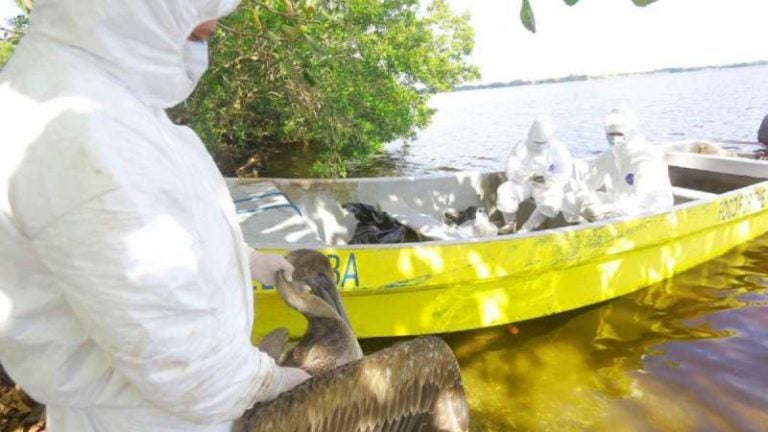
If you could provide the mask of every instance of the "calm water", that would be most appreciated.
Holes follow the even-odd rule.
[[[768,431],[768,239],[766,235],[723,256],[667,281],[626,296],[585,309],[501,327],[444,335],[459,360],[470,405],[472,431],[561,431],[584,430],[615,431]],[[375,350],[391,344],[392,340],[371,340],[364,343],[365,350]]]
[[[542,430],[669,431],[715,430],[768,431],[768,236],[764,236],[704,265],[658,285],[594,307],[504,327],[444,335],[459,359],[468,393],[474,431]],[[437,96],[432,103],[440,110],[431,126],[412,144],[393,143],[375,167],[359,170],[354,174],[415,174],[462,169],[500,169],[509,145],[524,135],[533,115],[546,112],[556,119],[560,136],[579,157],[602,149],[601,117],[614,105],[623,102],[637,110],[649,138],[659,141],[695,138],[735,141],[753,141],[762,117],[768,113],[768,67],[749,68],[623,78],[599,81],[454,93]],[[369,349],[383,342],[370,341]]]
[[[692,138],[726,142],[754,142],[762,119],[768,112],[768,66],[712,70],[670,74],[656,74],[578,82],[469,91],[439,94],[434,96],[430,103],[437,111],[430,126],[419,132],[415,141],[389,143],[384,154],[375,158],[371,165],[349,168],[350,177],[413,175],[462,170],[498,170],[503,168],[510,146],[524,138],[535,116],[548,115],[553,119],[558,136],[577,158],[603,151],[607,145],[602,127],[604,116],[615,106],[626,106],[635,110],[640,121],[640,129],[652,142],[666,142]],[[274,177],[307,177],[313,160],[306,157],[307,151],[293,149],[270,155],[267,175]]]
[[[768,431],[768,250],[768,235],[749,244],[668,281],[592,308],[509,326],[445,336],[459,359],[470,403],[473,431],[541,430],[682,431],[702,430]]]
[[[602,124],[605,114],[615,106],[624,105],[635,110],[640,121],[640,129],[652,142],[665,142],[691,138],[725,141],[756,141],[757,131],[763,118],[768,112],[768,66],[712,70],[672,74],[658,74],[578,82],[437,94],[430,103],[438,110],[431,126],[419,133],[415,143],[396,142],[387,146],[388,154],[382,157],[373,170],[357,170],[356,175],[383,174],[421,174],[439,171],[470,170],[497,170],[502,168],[510,146],[525,137],[535,115],[549,115],[554,120],[557,134],[577,158],[604,150],[606,146]]]

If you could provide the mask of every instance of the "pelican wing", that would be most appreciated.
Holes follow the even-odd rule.
[[[458,365],[449,347],[438,337],[425,337],[398,344],[313,378],[270,402],[257,405],[246,413],[237,423],[234,430],[238,432],[284,431],[289,432],[346,432],[445,431],[456,432],[468,430],[468,412]]]

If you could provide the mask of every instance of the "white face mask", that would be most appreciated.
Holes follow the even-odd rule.
[[[189,79],[196,85],[207,70],[209,65],[209,59],[208,46],[207,42],[201,41],[187,41],[184,45],[184,49],[183,58],[185,71]]]
[[[539,155],[543,153],[547,148],[548,146],[548,142],[529,142],[528,147],[529,150],[532,155]]]
[[[607,135],[607,139],[610,146],[613,147],[617,145],[623,144],[625,141],[625,137],[622,135]]]

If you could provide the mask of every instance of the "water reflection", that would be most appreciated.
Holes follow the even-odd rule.
[[[768,301],[768,235],[673,279],[636,293],[591,308],[503,327],[445,335],[460,361],[472,411],[472,429],[478,431],[538,430],[740,430],[764,430],[768,422],[768,376],[765,365],[768,360],[768,319],[765,308]],[[392,341],[369,341],[366,348],[373,349]]]

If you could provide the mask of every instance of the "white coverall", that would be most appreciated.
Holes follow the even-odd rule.
[[[574,165],[575,176],[582,189],[579,194],[580,208],[583,216],[591,221],[613,217],[630,216],[672,209],[674,202],[673,193],[663,152],[650,144],[642,135],[635,133],[636,123],[633,113],[627,110],[613,110],[606,119],[605,128],[611,148],[593,159],[576,161]]]
[[[237,0],[36,0],[29,32],[0,76],[0,356],[4,368],[31,396],[47,406],[50,432],[185,431],[228,431],[239,416],[256,401],[276,397],[284,376],[270,358],[252,346],[253,300],[247,251],[235,216],[234,205],[219,171],[196,134],[188,128],[174,125],[163,111],[187,98],[197,82],[184,60],[188,34],[200,22],[222,16],[236,7]]]
[[[520,203],[532,197],[536,204],[536,209],[522,226],[520,231],[525,232],[535,229],[548,218],[553,218],[561,211],[564,197],[564,187],[571,177],[572,171],[571,156],[566,146],[555,138],[550,121],[545,118],[535,120],[530,129],[527,140],[514,146],[508,158],[506,169],[507,181],[498,187],[497,194],[497,208],[502,212],[506,223],[514,223]]]

